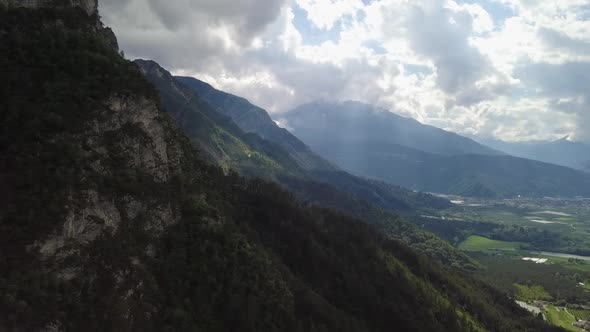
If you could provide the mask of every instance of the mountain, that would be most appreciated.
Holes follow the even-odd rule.
[[[187,87],[199,98],[206,102],[218,112],[231,118],[244,132],[255,134],[267,141],[277,145],[290,155],[294,159],[305,174],[306,179],[327,184],[340,191],[351,194],[387,210],[402,213],[422,209],[440,209],[450,207],[450,203],[430,195],[415,192],[379,181],[369,180],[352,175],[339,169],[331,163],[316,154],[305,144],[287,130],[278,126],[271,118],[265,110],[252,104],[246,99],[215,89],[211,85],[191,77],[174,77],[178,82]],[[281,179],[283,183],[293,184],[293,179]],[[301,188],[301,183],[289,189]],[[348,207],[347,203],[342,205]]]
[[[414,119],[405,117],[362,103],[349,101],[340,103],[318,102],[303,105],[283,115],[282,119],[288,127],[293,129],[295,135],[300,138],[306,137],[311,138],[321,132],[321,137],[339,139],[346,132],[346,138],[350,141],[376,141],[389,144],[395,144],[434,154],[445,155],[477,154],[484,155],[498,155],[502,153],[480,144],[470,139],[435,127],[424,125]]]
[[[396,242],[384,238],[363,222],[323,209],[301,207],[289,194],[276,185],[259,180],[247,180],[204,162],[170,116],[162,111],[157,92],[134,65],[121,57],[102,31],[102,24],[77,5],[38,9],[0,7],[0,57],[5,65],[0,83],[0,119],[4,125],[0,131],[0,229],[0,331],[294,331],[558,331],[518,307],[512,300],[466,275],[446,268]]]
[[[163,107],[201,152],[204,159],[209,160],[227,170],[234,169],[244,176],[265,177],[270,180],[277,180],[278,176],[303,176],[305,171],[293,157],[279,146],[261,138],[257,134],[243,132],[230,117],[224,115],[177,80],[166,70],[153,61],[135,60],[134,62],[157,89],[161,97]],[[321,160],[322,164],[329,165],[326,161]],[[307,152],[310,156],[312,152]]]
[[[533,196],[590,196],[590,176],[582,172],[560,166],[499,154],[466,138],[420,125],[416,121],[400,117],[389,112],[366,106],[360,107],[358,103],[331,104],[326,102],[305,105],[283,115],[285,120],[299,138],[324,157],[351,172],[417,190],[477,197],[512,197],[520,195]],[[432,131],[453,138],[447,139],[440,138],[441,144],[431,143],[438,148],[423,150],[415,147],[423,144],[410,141],[423,142],[430,139]],[[477,147],[482,147],[479,154],[473,154]],[[403,125],[409,125],[411,129],[404,129]],[[432,153],[433,149],[440,153]]]
[[[153,61],[137,60],[135,62],[146,77],[159,90],[164,110],[169,113],[202,154],[206,160],[227,170],[232,169],[242,175],[250,177],[258,177],[278,183],[295,194],[300,202],[310,206],[319,206],[336,210],[361,219],[373,225],[384,235],[390,238],[399,240],[443,263],[467,269],[474,269],[475,266],[471,260],[444,241],[391,213],[415,214],[420,210],[444,209],[451,206],[450,202],[431,195],[409,191],[381,182],[359,178],[330,166],[323,169],[308,169],[309,164],[302,165],[282,147],[294,142],[312,159],[319,161],[318,165],[331,165],[312,153],[306,146],[287,132],[288,142],[279,145],[261,138],[256,133],[245,133],[226,115],[227,111],[220,107],[213,106],[175,78],[170,73]],[[244,100],[244,99],[226,94],[228,99]],[[274,125],[267,115],[265,118]],[[240,113],[234,110],[234,116]]]
[[[215,89],[209,84],[191,77],[175,77],[178,81],[186,86],[201,98],[217,109],[221,113],[229,117],[246,133],[255,133],[262,138],[266,140],[277,144],[294,157],[301,166],[307,169],[320,170],[334,170],[335,167],[322,158],[313,153],[307,146],[294,136],[287,130],[278,126],[264,109],[254,105],[244,98],[229,94]]]
[[[480,139],[482,143],[511,155],[524,158],[541,161],[554,164],[590,172],[590,145],[584,143],[571,141],[567,137],[554,141],[508,142],[490,139]]]

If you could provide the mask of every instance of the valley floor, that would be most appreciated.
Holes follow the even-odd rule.
[[[438,213],[424,214],[417,221],[425,228],[448,240],[480,265],[480,269],[474,275],[515,299],[519,305],[536,315],[541,314],[546,321],[570,331],[590,331],[590,245],[590,199],[522,198],[494,200],[452,196],[444,196],[452,201],[456,206]]]

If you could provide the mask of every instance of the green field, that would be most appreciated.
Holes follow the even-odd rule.
[[[564,309],[562,308],[558,308],[552,305],[546,305],[544,313],[545,317],[548,322],[556,326],[559,326],[569,331],[573,331],[577,332],[582,330],[571,325],[576,321],[576,318]]]
[[[459,244],[458,249],[466,251],[476,251],[499,250],[521,250],[522,244],[517,242],[513,242],[499,241],[490,239],[480,236],[472,235],[466,239],[466,240]]]
[[[542,286],[538,285],[529,286],[520,284],[513,284],[517,291],[516,296],[518,300],[526,302],[531,302],[535,300],[551,300],[552,297]]]
[[[590,310],[586,310],[570,309],[568,308],[567,310],[568,312],[576,317],[576,319],[581,320],[590,320]]]

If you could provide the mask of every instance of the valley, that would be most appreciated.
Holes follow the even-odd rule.
[[[453,202],[454,206],[437,214],[423,215],[414,221],[448,240],[480,265],[474,276],[503,292],[535,315],[541,314],[546,321],[570,331],[583,331],[590,314],[590,200],[583,198],[538,198],[488,199],[443,195],[437,195]]]
[[[585,331],[590,319],[590,200],[578,196],[590,196],[590,173],[512,156],[461,135],[358,102],[312,102],[285,113],[276,123],[265,109],[195,78],[175,75],[191,73],[152,53],[169,70],[152,60],[128,60],[113,31],[103,23],[97,0],[0,0],[0,123],[0,272],[0,331],[107,331],[372,332],[391,331],[506,332]],[[209,68],[215,63],[203,52],[188,59]],[[153,43],[170,53],[166,43]],[[236,12],[246,10],[235,1]],[[105,9],[116,4],[104,1]]]

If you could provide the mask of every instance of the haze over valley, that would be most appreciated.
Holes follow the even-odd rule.
[[[590,120],[588,109],[590,8],[585,1],[293,0],[169,0],[0,0],[0,259],[0,331],[286,331],[290,332],[361,331],[537,332],[590,331]]]

